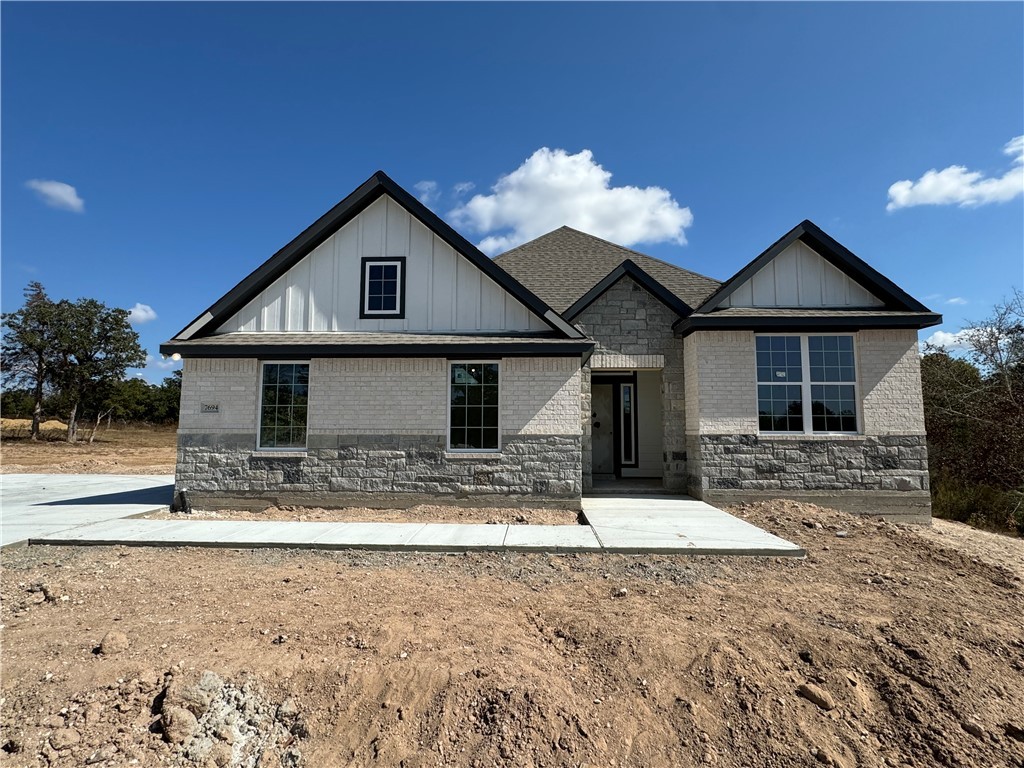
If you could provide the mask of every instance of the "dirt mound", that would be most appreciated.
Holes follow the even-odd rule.
[[[1018,576],[976,554],[936,544],[908,528],[791,502],[739,506],[734,512],[806,548],[806,560],[499,553],[457,555],[34,547],[4,554],[1,613],[4,652],[1,766],[156,764],[220,766],[711,766],[873,768],[877,766],[1024,766],[1024,596]],[[94,652],[109,636],[111,654]]]
[[[11,437],[22,437],[30,435],[32,423],[31,419],[21,419],[1,418],[0,423],[0,433],[4,438]],[[40,424],[40,433],[46,436],[60,435],[67,432],[67,424],[55,419],[51,419]]]

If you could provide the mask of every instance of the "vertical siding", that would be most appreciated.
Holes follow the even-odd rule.
[[[383,196],[303,259],[218,329],[218,333],[274,331],[435,331],[493,332],[549,330],[548,325],[433,233],[390,197]],[[359,319],[360,270],[362,257],[405,257],[406,263],[405,319]]]
[[[854,307],[883,306],[881,301],[802,242],[798,241],[787,248],[740,286],[723,302],[723,306],[746,307]]]

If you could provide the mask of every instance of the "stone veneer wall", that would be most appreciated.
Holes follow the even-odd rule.
[[[758,495],[799,496],[803,493],[823,493],[832,497],[830,503],[838,507],[861,492],[870,494],[868,501],[858,500],[856,511],[877,511],[893,515],[927,516],[929,481],[916,331],[902,330],[866,330],[855,333],[862,436],[760,435],[757,428],[754,334],[748,331],[697,331],[684,339],[689,469],[689,493],[702,498],[724,499]],[[892,499],[880,500],[882,494],[894,495]]]
[[[653,366],[652,360],[658,360],[661,368],[663,448],[663,481],[666,488],[682,490],[686,487],[687,475],[685,419],[685,397],[683,381],[683,347],[671,328],[678,316],[629,277],[623,277],[573,320],[596,344],[590,367],[585,372],[583,415],[587,424],[583,426],[586,441],[584,465],[584,485],[589,488],[591,462],[589,373],[598,370],[598,363],[608,368],[627,369]]]
[[[495,502],[510,494],[577,508],[582,489],[581,376],[579,358],[508,358],[501,361],[500,413],[501,453],[450,453],[446,450],[448,362],[442,359],[312,359],[307,450],[298,454],[256,450],[259,361],[214,359],[185,360],[175,487],[188,490],[198,506],[220,506],[237,503],[414,504],[439,494]],[[217,414],[202,413],[200,404],[215,402],[220,406]]]

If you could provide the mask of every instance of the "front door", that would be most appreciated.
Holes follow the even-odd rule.
[[[592,471],[593,475],[614,475],[615,469],[614,448],[615,444],[614,427],[614,401],[612,384],[593,384],[592,389]]]

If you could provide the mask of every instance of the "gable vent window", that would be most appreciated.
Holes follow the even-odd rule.
[[[362,259],[360,314],[361,319],[380,317],[395,318],[405,318],[405,257],[387,258],[366,258]]]
[[[858,402],[854,340],[850,335],[779,335],[755,337],[759,431],[766,432],[825,433],[858,433]]]

